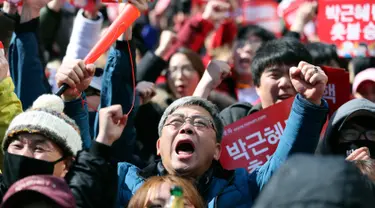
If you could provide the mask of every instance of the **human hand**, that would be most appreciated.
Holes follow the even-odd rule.
[[[117,140],[119,139],[127,123],[127,119],[128,119],[127,115],[124,115],[122,109],[121,105],[114,105],[106,108],[102,108],[99,112],[99,133],[97,138],[96,141],[103,144],[110,146]]]
[[[177,37],[176,33],[173,32],[168,30],[164,30],[161,34],[160,38],[160,42],[158,47],[155,51],[155,54],[160,57],[164,59],[163,57],[164,55],[177,39]]]
[[[95,73],[95,69],[96,69],[95,65],[91,64],[87,65],[84,64],[83,60],[75,60],[65,59],[62,64],[59,68],[55,76],[56,82],[58,87],[61,87],[64,83],[70,86],[63,94],[62,97],[65,101],[69,101],[74,100],[78,98],[82,92],[88,88]]]
[[[299,7],[296,13],[296,16],[293,23],[292,23],[290,31],[301,33],[304,31],[304,28],[307,23],[315,18],[318,4],[316,1],[311,1],[313,2],[306,2]]]
[[[20,23],[23,23],[28,22],[40,16],[40,10],[50,2],[52,0],[23,0],[22,10],[20,19]]]
[[[328,81],[328,77],[321,68],[308,63],[303,61],[298,64],[298,67],[291,67],[289,71],[291,81],[296,91],[301,94],[304,98],[313,103],[317,105],[321,105],[321,100],[323,96],[326,85]]]
[[[208,86],[212,89],[214,89],[220,85],[223,80],[231,74],[231,69],[229,65],[226,62],[217,60],[213,60],[211,61],[210,61],[202,77],[201,81],[207,83]]]
[[[155,84],[151,82],[142,81],[137,84],[136,89],[139,93],[141,98],[141,104],[144,104],[148,102],[154,97],[156,93],[155,88]]]
[[[218,0],[209,0],[207,4],[203,13],[202,16],[203,19],[210,20],[214,22],[219,22],[227,17],[227,12],[228,12],[230,8],[230,4],[229,3]]]
[[[129,3],[133,5],[138,8],[138,10],[142,13],[148,10],[148,4],[147,2],[149,1],[145,0],[128,0],[128,4]]]
[[[364,160],[368,160],[371,159],[370,155],[370,151],[369,151],[368,147],[363,147],[359,148],[352,152],[346,159],[348,161]]]

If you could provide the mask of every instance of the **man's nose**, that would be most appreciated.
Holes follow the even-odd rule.
[[[289,76],[285,75],[286,76],[281,77],[279,83],[279,85],[278,85],[280,89],[288,89],[292,87],[292,84],[290,79]]]
[[[179,133],[182,134],[193,134],[194,130],[193,132],[193,127],[191,123],[189,122],[185,122],[181,127]]]

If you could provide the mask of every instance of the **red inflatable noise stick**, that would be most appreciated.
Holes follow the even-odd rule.
[[[116,41],[118,37],[126,31],[129,27],[141,14],[139,10],[135,6],[131,4],[127,4],[116,19],[110,26],[107,31],[100,39],[92,49],[89,53],[84,60],[85,64],[91,64],[95,62],[101,55],[107,51],[112,44]],[[68,87],[68,84],[63,84],[55,95],[61,96]]]

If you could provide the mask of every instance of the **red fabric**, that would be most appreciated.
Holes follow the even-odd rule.
[[[171,46],[164,56],[166,60],[170,58],[180,47],[185,47],[197,52],[204,46],[204,42],[205,38],[209,35],[207,34],[214,29],[214,25],[210,21],[202,19],[201,15],[196,15],[188,20],[183,26],[182,29],[178,32],[178,36],[177,40],[175,44]]]
[[[235,40],[237,32],[237,27],[235,23],[232,19],[230,19],[221,24],[220,26],[213,36],[212,43],[211,41],[211,46],[212,48],[216,48],[222,46],[226,44],[233,44],[231,43]]]
[[[166,77],[164,76],[159,76],[156,81],[155,84],[161,84],[166,83]]]
[[[204,44],[204,40],[208,35],[214,28],[214,27],[213,23],[209,21],[202,18],[201,15],[197,15],[189,19],[189,20],[182,28],[179,32],[178,34],[178,38],[180,42],[181,46],[184,46],[189,48],[197,52],[201,49]]]

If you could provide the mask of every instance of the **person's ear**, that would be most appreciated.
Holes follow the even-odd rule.
[[[160,137],[157,141],[156,145],[157,151],[157,155],[160,156]]]
[[[218,161],[220,158],[221,153],[222,149],[221,148],[221,144],[220,143],[216,143],[214,157],[214,159]]]

